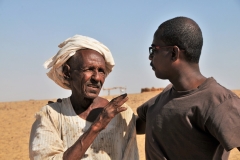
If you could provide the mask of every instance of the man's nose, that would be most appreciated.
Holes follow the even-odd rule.
[[[99,72],[97,71],[93,71],[92,78],[93,79],[96,81],[100,81],[101,77]]]

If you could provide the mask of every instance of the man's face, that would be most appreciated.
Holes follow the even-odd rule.
[[[171,54],[168,52],[171,52],[171,47],[166,47],[167,45],[159,38],[155,36],[154,35],[153,43],[152,41],[152,46],[158,46],[158,50],[157,48],[153,53],[154,54],[149,55],[149,60],[151,61],[150,65],[151,65],[153,70],[154,70],[156,77],[162,79],[167,79],[169,78],[170,70],[169,70],[171,62]]]
[[[93,99],[97,97],[98,96],[103,84],[105,80],[106,73],[105,72],[106,70],[105,61],[101,54],[96,51],[88,49],[84,49],[86,50],[81,50],[77,51],[75,55],[76,55],[74,62],[75,63],[80,63],[77,65],[73,65],[73,67],[70,67],[71,73],[71,84],[72,94],[76,94],[78,96],[82,96],[85,98],[89,99]]]

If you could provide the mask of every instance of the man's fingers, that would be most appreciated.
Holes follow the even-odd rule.
[[[127,93],[125,93],[117,97],[115,97],[116,99],[123,98],[127,97]]]
[[[113,113],[114,115],[126,110],[128,109],[126,107],[122,107],[122,106],[128,99],[127,94],[123,94],[113,99],[109,102],[105,108],[105,111],[110,114]]]
[[[118,107],[119,107],[123,105],[128,99],[128,97],[124,97],[126,98],[120,100],[120,101],[117,102],[117,104],[113,104]]]
[[[112,101],[120,101],[120,100],[125,98],[126,96],[127,98],[127,93],[126,93],[124,94],[123,94],[119,96],[112,99]]]
[[[127,98],[127,93],[126,93],[124,94],[123,94],[117,97],[113,98],[110,102],[114,104],[115,105],[117,105],[121,103],[121,101],[124,101],[124,103],[129,99],[125,99]],[[122,102],[121,106],[123,104]]]
[[[127,97],[127,93],[125,93],[121,95],[120,96],[124,98]]]
[[[125,107],[118,107],[117,110],[117,112],[121,112],[127,110],[127,108]]]

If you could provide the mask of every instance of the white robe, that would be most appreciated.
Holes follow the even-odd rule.
[[[63,158],[63,152],[73,145],[82,134],[90,127],[92,123],[85,120],[79,117],[75,112],[71,104],[70,98],[64,98],[61,103],[54,103],[44,106],[41,111],[36,114],[36,120],[33,125],[32,128],[29,145],[30,159],[40,160],[51,159],[57,160]],[[123,105],[128,108],[126,111],[122,112],[115,117],[111,121],[105,129],[101,131],[94,141],[90,146],[82,159],[85,160],[138,160],[139,158],[137,145],[136,140],[135,117],[130,107],[125,104]]]

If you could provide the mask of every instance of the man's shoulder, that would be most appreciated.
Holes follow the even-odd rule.
[[[55,103],[48,104],[42,107],[41,110],[42,111],[47,113],[48,112],[59,112],[61,107],[62,107],[62,103],[57,102],[53,102]]]
[[[128,109],[122,112],[120,112],[121,115],[125,117],[131,117],[134,113],[131,107],[126,103],[125,103],[120,107],[124,107]]]
[[[133,112],[132,108],[126,103],[125,103],[121,106],[127,108],[126,112],[127,110],[127,112],[132,114]]]
[[[158,94],[147,101],[146,102],[152,105],[152,104],[156,103],[155,102],[160,96],[164,95],[168,95],[170,91],[171,90],[173,85],[171,83],[169,84]]]
[[[219,98],[221,97],[225,99],[228,98],[235,97],[236,95],[235,93],[225,87],[219,83],[213,78],[210,78],[209,81],[210,81],[206,87],[202,87],[204,88],[201,90],[205,91],[206,94],[211,97],[213,96],[215,97],[219,97]]]
[[[197,97],[194,97],[202,101],[203,99],[205,104],[211,104],[212,107],[216,107],[225,102],[229,100],[239,98],[235,93],[218,83],[215,79],[211,78],[210,78],[207,83],[207,85],[201,86],[198,91],[194,94]]]
[[[118,117],[119,120],[124,120],[122,119],[126,120],[127,124],[128,123],[132,120],[136,121],[135,120],[135,115],[131,107],[126,103],[125,103],[121,106],[126,108],[128,109],[124,111],[119,113],[117,117]]]
[[[67,100],[67,98],[64,98],[60,100],[59,98],[57,101],[58,102],[49,103],[42,107],[38,113],[36,115],[40,114],[41,115],[52,116],[59,114],[61,114],[63,109],[62,109]]]
[[[163,94],[164,94],[169,91],[170,87],[168,85],[164,90],[156,95],[145,102],[139,107],[144,106],[148,106],[149,107],[156,103],[156,100]]]
[[[95,98],[92,104],[92,107],[97,106],[97,108],[101,107],[105,107],[109,102],[110,101],[102,97],[100,97],[99,96]]]

